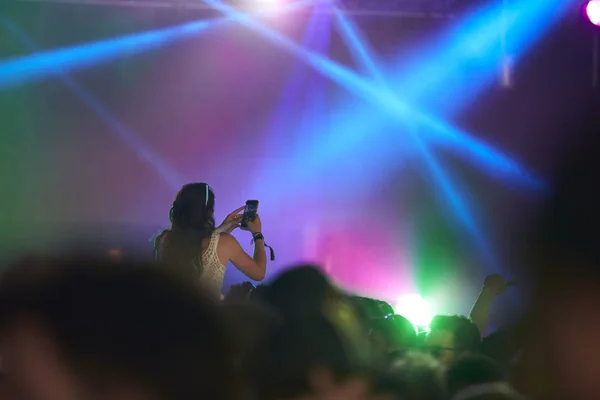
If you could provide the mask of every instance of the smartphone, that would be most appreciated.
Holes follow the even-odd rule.
[[[257,200],[248,200],[246,203],[244,212],[241,223],[241,227],[247,227],[247,225],[248,221],[252,221],[256,217],[258,208],[259,201]]]

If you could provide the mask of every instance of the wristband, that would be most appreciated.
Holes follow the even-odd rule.
[[[252,239],[251,244],[254,244],[256,241],[261,240],[263,241],[265,247],[269,248],[270,250],[270,258],[273,262],[275,260],[275,256],[274,251],[271,246],[267,245],[264,241],[264,237],[261,232],[257,232],[252,234]]]

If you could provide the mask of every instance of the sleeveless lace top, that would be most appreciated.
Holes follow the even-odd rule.
[[[216,231],[211,234],[209,243],[207,248],[202,254],[191,260],[190,264],[184,267],[184,271],[179,271],[187,278],[191,278],[199,281],[204,290],[208,290],[210,296],[218,299],[220,298],[226,266],[221,264],[218,255],[217,250],[220,237],[220,233]],[[163,247],[168,239],[168,233],[158,239],[159,246],[156,253],[157,260],[161,260],[161,255]],[[199,249],[202,243],[198,243]]]
[[[202,266],[201,267],[202,273],[200,276],[201,283],[216,296],[219,297],[221,293],[226,266],[221,264],[217,253],[217,249],[220,237],[220,232],[213,232],[210,238],[209,244],[206,250],[201,257]]]

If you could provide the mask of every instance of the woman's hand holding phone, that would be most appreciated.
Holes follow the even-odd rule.
[[[252,233],[258,233],[262,232],[262,224],[259,215],[256,215],[254,219],[250,220],[247,221],[246,226],[242,226],[240,229],[251,232]]]
[[[245,206],[242,206],[229,214],[218,228],[216,228],[216,231],[224,233],[230,233],[234,230],[239,227],[243,217],[243,211],[245,208]]]

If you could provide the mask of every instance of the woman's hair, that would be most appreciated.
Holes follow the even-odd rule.
[[[194,230],[208,237],[215,230],[214,211],[215,197],[213,192],[209,185],[205,183],[193,183],[184,185],[175,198],[169,213],[169,217],[172,225],[171,230]]]
[[[176,196],[169,213],[169,217],[171,224],[171,229],[163,231],[155,240],[155,255],[158,261],[168,266],[170,270],[187,278],[197,278],[202,274],[201,245],[202,240],[210,236],[215,230],[214,210],[215,198],[213,191],[207,183],[191,183],[183,186]]]

